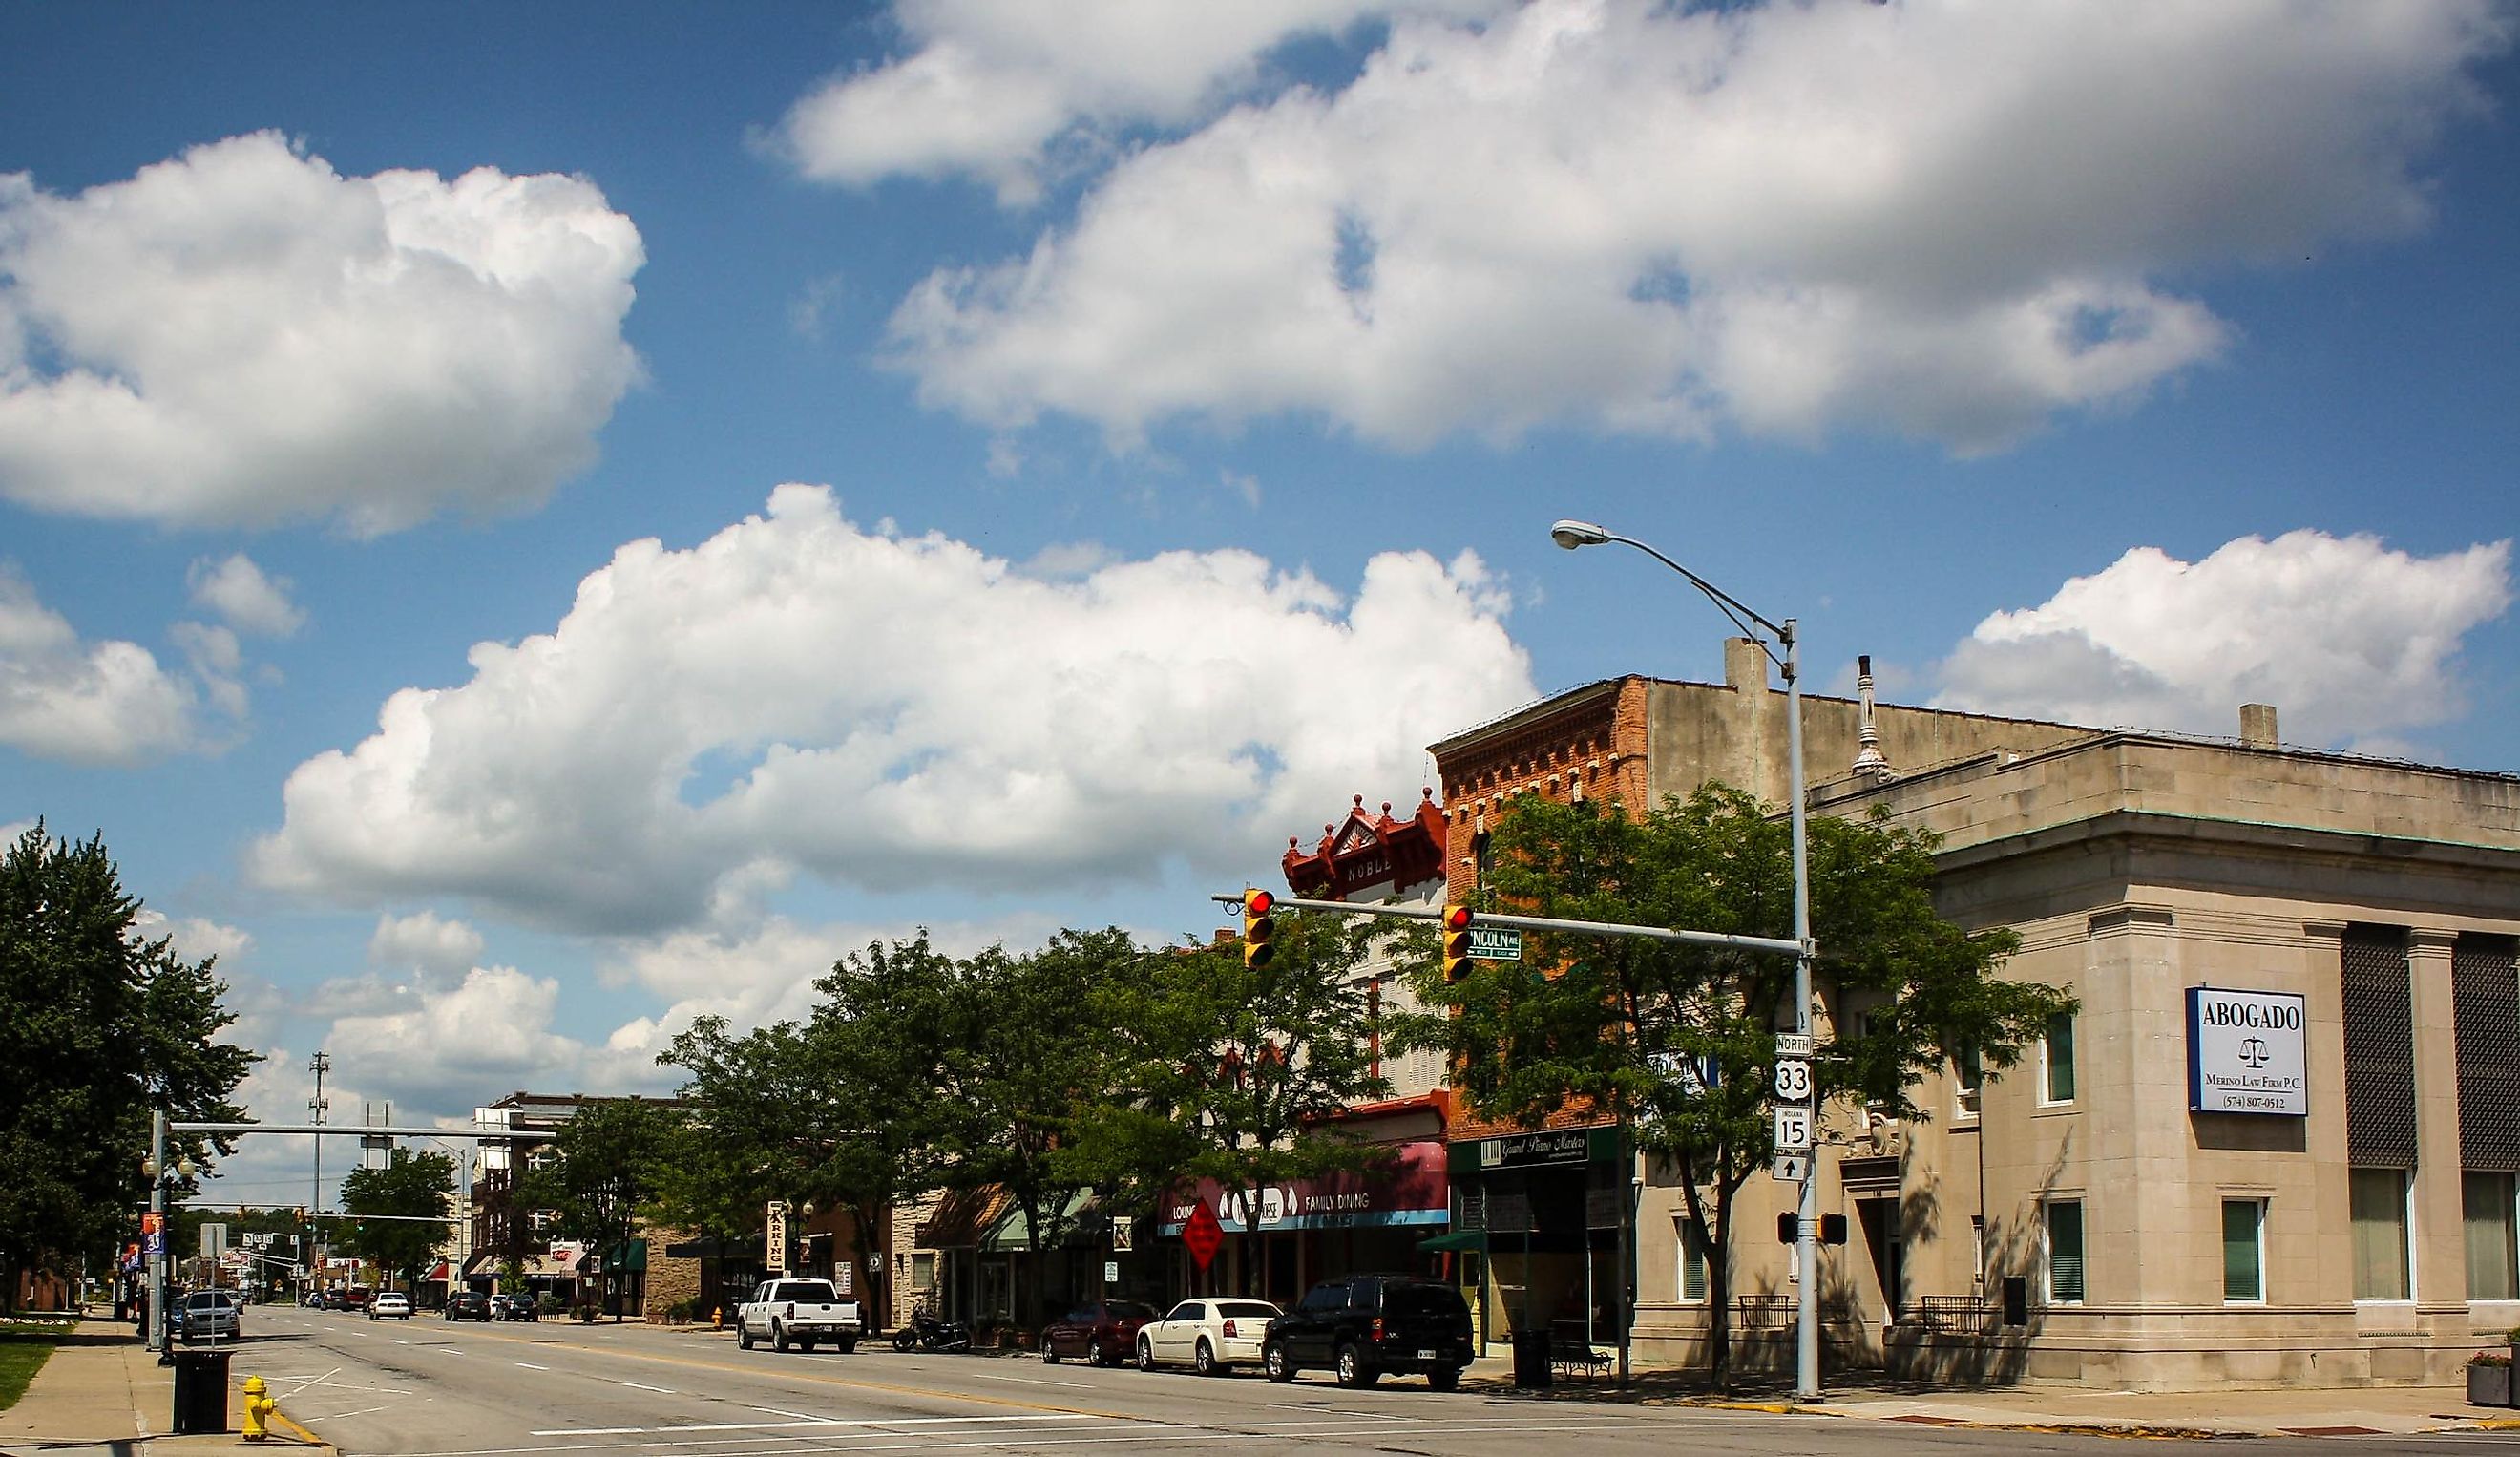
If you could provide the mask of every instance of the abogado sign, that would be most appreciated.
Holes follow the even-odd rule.
[[[2190,1111],[2304,1116],[2309,1113],[2306,1047],[2306,1000],[2302,995],[2195,986],[2187,989]]]

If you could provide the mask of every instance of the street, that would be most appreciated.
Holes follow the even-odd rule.
[[[729,1339],[631,1324],[449,1324],[428,1315],[402,1322],[289,1307],[254,1307],[231,1376],[261,1375],[284,1411],[353,1457],[504,1457],[531,1453],[669,1453],[676,1457],[750,1457],[754,1454],[945,1451],[1027,1452],[1123,1444],[1145,1451],[1389,1452],[1524,1457],[1541,1441],[1556,1454],[2114,1451],[2106,1438],[1604,1401],[1473,1389],[1441,1395],[1413,1381],[1351,1392],[1314,1372],[1285,1387],[1240,1371],[1221,1380],[980,1355],[903,1354],[872,1344],[854,1354],[740,1352]],[[2507,1450],[2506,1436],[2386,1437],[2390,1449]],[[2331,1450],[2354,1437],[2262,1441],[2259,1453]]]

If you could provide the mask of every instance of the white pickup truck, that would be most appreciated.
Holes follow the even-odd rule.
[[[858,1300],[838,1295],[830,1280],[782,1278],[762,1281],[738,1310],[737,1331],[740,1347],[748,1350],[765,1335],[776,1350],[786,1352],[793,1344],[810,1353],[819,1343],[830,1342],[845,1354],[854,1350],[864,1331]]]

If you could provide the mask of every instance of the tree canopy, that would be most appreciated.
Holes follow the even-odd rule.
[[[190,963],[174,953],[170,938],[144,934],[141,900],[126,891],[100,836],[82,843],[52,838],[40,822],[0,849],[0,1042],[14,1050],[12,1076],[0,1080],[0,1302],[16,1290],[15,1268],[86,1254],[102,1267],[149,1194],[141,1164],[149,1153],[153,1108],[187,1121],[237,1121],[244,1114],[229,1098],[259,1056],[218,1039],[235,1018],[219,1003],[227,988],[213,974],[214,957]],[[182,1152],[205,1165],[230,1149],[226,1142],[180,1138],[169,1146],[169,1163]]]
[[[1732,1208],[1740,1184],[1774,1155],[1771,1085],[1778,1031],[1794,1027],[1792,957],[1603,935],[1532,933],[1523,963],[1473,961],[1462,979],[1448,982],[1431,955],[1413,979],[1428,1012],[1395,1021],[1394,1044],[1439,1048],[1454,1058],[1458,1086],[1479,1114],[1532,1123],[1573,1102],[1588,1102],[1631,1129],[1641,1150],[1668,1158],[1710,1252],[1713,1361],[1719,1382],[1726,1376]],[[2058,989],[1997,975],[2019,941],[2008,929],[1971,933],[1941,917],[1932,900],[1932,836],[1882,822],[1818,818],[1808,828],[1819,1042],[1812,1064],[1822,1127],[1872,1115],[1920,1119],[1916,1087],[1962,1054],[2004,1069],[2074,1000]],[[1566,919],[1790,938],[1792,898],[1789,831],[1781,816],[1736,790],[1715,784],[1636,818],[1616,801],[1518,799],[1492,833],[1486,909]]]
[[[455,1161],[449,1155],[396,1147],[389,1152],[386,1163],[354,1169],[340,1180],[340,1207],[345,1219],[334,1232],[334,1244],[359,1257],[374,1261],[385,1272],[411,1279],[423,1271],[449,1235],[450,1199],[455,1190]]]

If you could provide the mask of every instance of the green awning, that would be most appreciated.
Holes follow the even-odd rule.
[[[648,1241],[644,1238],[634,1238],[611,1248],[605,1256],[604,1268],[608,1271],[645,1271],[648,1266]]]
[[[978,1248],[983,1253],[1003,1253],[1034,1250],[1028,1219],[1020,1207],[1011,1206],[1004,1215],[979,1237]],[[1076,1215],[1094,1200],[1092,1190],[1079,1190],[1068,1199],[1053,1226],[1063,1230],[1067,1242],[1072,1243],[1078,1231]]]
[[[1455,1231],[1418,1241],[1416,1247],[1419,1252],[1485,1252],[1488,1247],[1488,1235],[1486,1230],[1467,1229]]]

